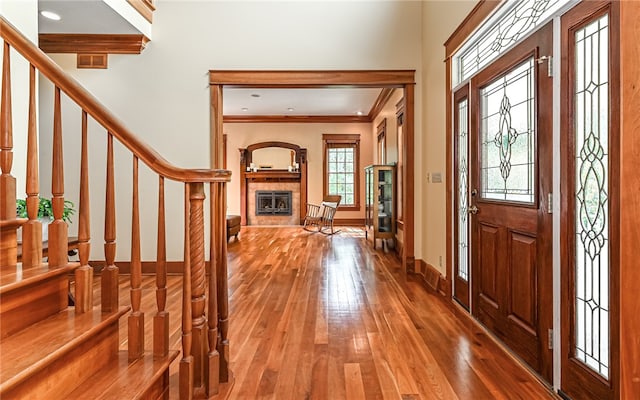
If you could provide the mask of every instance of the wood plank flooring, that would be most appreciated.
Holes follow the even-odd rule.
[[[229,245],[230,330],[231,367],[237,380],[229,398],[236,399],[471,399],[547,399],[556,397],[507,354],[473,322],[457,316],[461,311],[439,295],[428,291],[417,280],[403,276],[396,256],[373,250],[360,229],[346,228],[332,237],[306,231],[298,227],[243,227],[238,243],[233,239]],[[169,306],[171,314],[171,348],[180,350],[180,277],[169,277]],[[143,308],[146,312],[146,348],[151,349],[152,318],[155,308],[154,277],[145,277],[143,281]],[[120,305],[129,304],[128,277],[121,277]],[[172,398],[177,399],[177,362],[172,367]],[[121,348],[126,348],[126,323],[121,322]]]

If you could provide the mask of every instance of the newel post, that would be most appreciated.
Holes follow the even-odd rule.
[[[205,307],[207,303],[204,234],[204,205],[205,195],[203,182],[185,184],[185,240],[183,290],[183,315],[182,319],[183,327],[183,358],[180,364],[180,399],[192,399],[194,389],[202,387],[206,381],[205,377],[206,369],[204,364],[208,354],[207,332],[208,328]]]
[[[191,245],[190,249],[192,322],[193,330],[192,329],[193,341],[192,354],[194,358],[194,387],[201,387],[204,381],[204,361],[208,352],[207,343],[207,320],[205,315],[206,293],[205,249],[204,232],[204,204],[205,196],[203,183],[190,183],[190,230],[189,234]]]

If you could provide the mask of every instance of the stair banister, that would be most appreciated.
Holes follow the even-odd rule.
[[[36,69],[54,85],[54,107],[52,185],[54,216],[49,247],[49,263],[51,268],[68,264],[66,250],[68,236],[63,217],[64,202],[63,139],[61,93],[81,107],[82,113],[78,247],[80,262],[76,272],[76,315],[90,311],[93,305],[92,292],[93,269],[89,266],[90,230],[87,121],[90,116],[106,130],[107,141],[104,236],[105,267],[101,275],[101,306],[103,314],[118,312],[119,270],[116,265],[116,221],[114,139],[118,140],[133,156],[133,176],[131,272],[131,294],[132,312],[129,317],[129,361],[136,360],[144,355],[144,312],[141,308],[141,288],[140,229],[138,195],[138,165],[139,160],[159,176],[156,297],[157,311],[154,316],[153,331],[153,353],[155,357],[165,357],[169,352],[168,313],[166,309],[166,250],[164,180],[168,179],[183,183],[185,192],[184,213],[185,228],[182,333],[183,356],[180,365],[180,399],[191,399],[195,393],[205,393],[209,397],[218,393],[220,382],[228,382],[228,303],[225,214],[226,184],[230,179],[230,171],[219,169],[187,169],[174,166],[141,140],[76,81],[16,29],[4,18],[0,16],[0,36],[4,40],[3,85],[0,109],[0,167],[3,173],[0,179],[2,209],[0,213],[0,228],[13,233],[25,221],[16,218],[13,209],[16,197],[15,179],[11,175],[13,148],[9,56],[11,46],[30,63],[29,122],[27,136],[27,182],[26,189],[29,217],[25,249],[29,251],[25,265],[37,266],[41,260],[42,247],[39,226],[35,216],[39,193],[35,104],[35,77]],[[205,184],[210,184],[211,232],[211,275],[206,277],[204,235]],[[15,252],[6,257],[3,251],[2,266],[15,260]]]
[[[7,43],[26,58],[57,87],[61,88],[68,97],[83,108],[97,122],[114,135],[114,137],[156,173],[166,178],[180,182],[202,182],[229,181],[232,172],[225,170],[197,169],[188,169],[177,167],[170,163],[152,148],[142,141],[92,95],[44,53],[12,26],[4,17],[0,17],[0,34]]]

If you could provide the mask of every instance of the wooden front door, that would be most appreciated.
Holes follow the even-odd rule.
[[[552,380],[552,352],[549,341],[552,324],[552,216],[548,211],[552,185],[552,79],[550,75],[548,58],[552,56],[552,25],[548,24],[486,68],[472,79],[470,87],[471,121],[470,163],[471,193],[469,208],[471,213],[472,283],[472,313],[547,381]]]

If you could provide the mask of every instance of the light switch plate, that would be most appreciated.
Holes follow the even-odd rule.
[[[442,174],[439,172],[436,172],[432,173],[432,183],[442,183]]]

